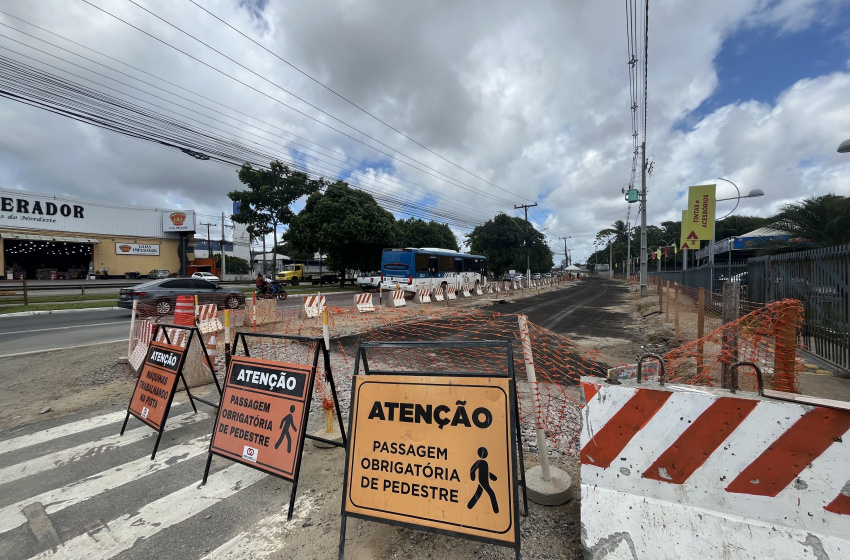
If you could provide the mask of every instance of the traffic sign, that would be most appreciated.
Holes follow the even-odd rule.
[[[682,233],[683,239],[688,241],[711,240],[714,232],[716,184],[691,186],[689,190],[688,210],[683,214]]]

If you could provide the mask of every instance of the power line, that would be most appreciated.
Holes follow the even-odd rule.
[[[397,133],[407,139],[455,167],[484,182],[509,194],[517,195],[473,173],[429,148],[355,103],[318,80],[247,35],[207,9],[201,6],[193,0],[188,1],[253,43],[300,73],[320,86]],[[127,0],[135,3],[133,0]]]

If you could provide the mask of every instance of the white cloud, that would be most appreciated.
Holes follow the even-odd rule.
[[[330,130],[144,36],[80,2],[7,0],[2,9],[217,100],[278,127],[331,148],[372,167],[360,181],[394,197],[435,198],[444,210],[482,222],[500,211],[515,215],[513,205],[537,199],[541,206],[530,213],[552,239],[569,234],[574,259],[589,253],[594,233],[627,213],[620,190],[629,180],[632,157],[624,9],[620,3],[557,1],[532,3],[340,1],[336,3],[269,2],[261,16],[226,0],[203,0],[203,5],[375,115],[472,173],[513,193],[505,193],[396,134],[228,29],[187,2],[144,0],[140,3],[220,49],[263,76],[416,160],[475,188],[477,194],[409,167]],[[781,34],[821,24],[837,3],[811,0],[694,2],[668,0],[651,4],[650,27],[648,150],[656,165],[650,184],[649,223],[680,218],[681,193],[687,186],[724,175],[746,190],[761,187],[768,195],[752,204],[742,200],[743,211],[766,215],[784,202],[809,194],[850,193],[850,157],[834,152],[850,128],[845,106],[850,90],[850,74],[846,71],[796,83],[771,105],[745,100],[717,109],[686,132],[672,127],[711,95],[719,85],[713,62],[727,36],[744,26],[769,26]],[[241,187],[234,171],[1,99],[0,136],[0,186],[159,206],[183,203],[204,214],[217,215],[231,207],[225,193]],[[105,8],[276,98],[358,138],[363,137],[201,46],[128,3],[100,2]],[[265,150],[286,154],[286,141],[260,133]],[[429,190],[431,195],[395,182],[411,181]],[[26,29],[22,24],[0,15],[0,22]],[[0,46],[23,50],[2,37]],[[18,38],[16,33],[3,28],[0,33]]]

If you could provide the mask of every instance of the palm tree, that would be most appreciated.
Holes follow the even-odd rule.
[[[812,196],[805,199],[801,202],[784,205],[779,217],[778,227],[789,232],[793,235],[807,240],[816,246],[832,246],[850,243],[850,197],[832,194],[817,196]]]

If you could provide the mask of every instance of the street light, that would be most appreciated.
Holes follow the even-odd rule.
[[[723,201],[736,200],[735,208],[720,219],[724,219],[732,214],[737,208],[741,198],[753,198],[763,196],[764,192],[760,189],[753,189],[746,195],[741,195],[740,190],[735,183],[727,179],[718,177],[718,179],[730,183],[736,190],[738,196],[721,199],[715,199],[715,202]],[[712,230],[712,235],[709,248],[710,282],[710,292],[713,293],[715,254],[715,241],[716,223],[717,219],[715,219]],[[729,275],[731,278],[731,243],[729,249]]]
[[[838,148],[837,152],[840,153],[850,153],[850,139],[848,139],[841,143]]]

